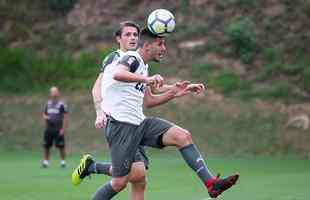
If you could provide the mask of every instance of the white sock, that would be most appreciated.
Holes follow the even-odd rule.
[[[47,160],[43,160],[43,164],[45,165],[49,165],[49,161]]]
[[[66,163],[65,160],[61,160],[60,164],[63,165],[67,164]]]

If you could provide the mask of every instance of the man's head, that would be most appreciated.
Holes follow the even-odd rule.
[[[140,32],[140,28],[139,25],[131,21],[126,21],[120,23],[119,27],[115,33],[115,35],[116,39],[120,46],[120,48],[122,51],[135,50],[137,49],[138,41]]]
[[[55,86],[54,86],[50,88],[50,97],[54,100],[58,99],[60,95],[59,89]]]
[[[153,34],[146,28],[144,28],[141,32],[139,42],[139,47],[143,53],[143,56],[145,60],[150,61],[160,62],[161,58],[162,59],[166,52],[165,39],[164,37],[157,36]]]

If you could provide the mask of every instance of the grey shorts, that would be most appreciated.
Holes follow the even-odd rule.
[[[109,116],[107,123],[105,131],[107,141],[109,145],[112,162],[112,177],[120,177],[129,174],[131,167],[132,163],[136,161],[136,155],[140,150],[141,146],[147,146],[157,148],[163,148],[162,137],[165,132],[175,124],[159,118],[147,118],[139,125],[135,125],[123,122],[120,122],[110,117]]]

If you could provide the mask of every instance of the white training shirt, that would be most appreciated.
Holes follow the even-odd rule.
[[[139,125],[145,118],[143,111],[143,101],[146,84],[137,82],[129,83],[117,81],[113,79],[113,74],[117,68],[119,63],[123,65],[128,66],[130,72],[138,74],[145,76],[148,76],[148,65],[144,63],[143,59],[138,52],[134,51],[127,51],[116,61],[118,62],[113,62],[105,67],[105,73],[103,73],[102,82],[102,94],[104,101],[104,105],[105,111],[115,119],[122,122],[127,122],[135,125]]]
[[[103,60],[101,70],[100,70],[102,74],[101,83],[101,98],[104,100],[101,102],[101,106],[102,110],[106,113],[109,113],[109,107],[105,105],[105,102],[107,98],[104,95],[105,91],[109,85],[110,82],[112,82],[107,80],[111,80],[113,76],[113,66],[115,66],[118,62],[119,58],[126,52],[124,52],[119,49],[111,53]],[[111,67],[108,67],[109,66]]]

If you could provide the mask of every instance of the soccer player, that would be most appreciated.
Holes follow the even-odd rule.
[[[113,65],[117,64],[117,60],[127,51],[132,50],[136,50],[138,43],[140,28],[136,23],[129,21],[121,22],[119,27],[115,33],[116,40],[119,45],[119,49],[111,53],[104,59],[100,73],[93,87],[92,93],[97,115],[95,123],[96,128],[104,128],[106,121],[106,117],[109,108],[104,106],[104,97],[102,94],[105,89],[105,85],[103,82],[103,77],[111,75],[112,66],[110,68],[107,66]],[[146,170],[148,167],[148,160],[143,146],[139,146],[134,159],[131,169],[129,181],[132,183],[131,198],[135,200],[144,199],[144,195],[146,184]],[[95,162],[90,155],[84,155],[79,165],[72,174],[72,181],[74,185],[78,184],[87,176],[91,174],[105,174],[111,176],[112,168],[111,163],[105,163]],[[152,88],[156,92],[163,92],[174,87],[174,85],[164,85],[161,89]],[[189,83],[186,81],[175,83],[175,87],[183,88]],[[182,96],[181,92],[178,96]]]
[[[67,106],[64,102],[60,100],[60,93],[58,88],[54,86],[50,88],[50,98],[46,104],[42,116],[45,122],[46,126],[44,133],[44,141],[43,145],[44,149],[44,159],[42,163],[42,167],[47,168],[49,165],[50,149],[54,143],[58,150],[59,148],[61,161],[60,164],[61,168],[66,166],[65,157],[65,145],[64,132],[68,125],[68,113]]]
[[[147,107],[153,107],[164,103],[176,97],[178,93],[189,92],[201,93],[205,89],[203,84],[191,84],[181,90],[177,86],[159,95],[153,96],[148,85],[154,85],[159,88],[163,85],[163,79],[160,75],[148,76],[148,63],[151,61],[160,61],[166,52],[165,39],[161,37],[155,36],[146,29],[141,32],[139,43],[139,49],[136,51],[128,51],[118,60],[118,65],[114,66],[112,76],[108,77],[104,77],[106,90],[104,92],[103,96],[110,97],[105,99],[105,104],[109,109],[109,115],[105,131],[106,137],[110,148],[110,152],[112,160],[112,180],[101,187],[94,195],[93,200],[108,200],[113,198],[116,194],[124,189],[129,181],[131,168],[136,152],[140,145],[144,145],[156,148],[162,148],[166,146],[175,146],[179,151],[187,165],[197,174],[207,189],[209,194],[212,198],[216,197],[236,183],[240,174],[235,174],[226,178],[222,178],[212,175],[200,153],[197,148],[193,143],[191,135],[188,131],[165,120],[158,118],[149,118],[144,116],[143,111],[143,105]]]
[[[93,97],[96,110],[96,119],[95,124],[96,128],[104,128],[107,119],[106,118],[108,108],[104,108],[104,98],[106,98],[102,96],[102,90],[104,90],[103,80],[102,78],[105,74],[109,75],[110,71],[106,71],[106,67],[109,65],[113,65],[118,59],[121,56],[128,50],[136,50],[137,48],[140,31],[139,26],[135,23],[131,21],[121,22],[115,33],[116,40],[119,45],[119,49],[109,54],[104,60],[102,64],[101,71],[93,87],[92,92]],[[146,169],[148,166],[148,159],[145,152],[144,148],[140,145],[136,153],[134,162],[131,169],[131,175],[130,182],[132,183],[131,198],[137,200],[144,199],[144,194],[146,182],[145,178],[146,174]],[[84,155],[79,165],[74,172],[72,176],[72,180],[74,185],[76,185],[80,183],[82,179],[91,174],[105,174],[111,176],[112,167],[111,163],[105,163],[95,162],[90,155]]]

